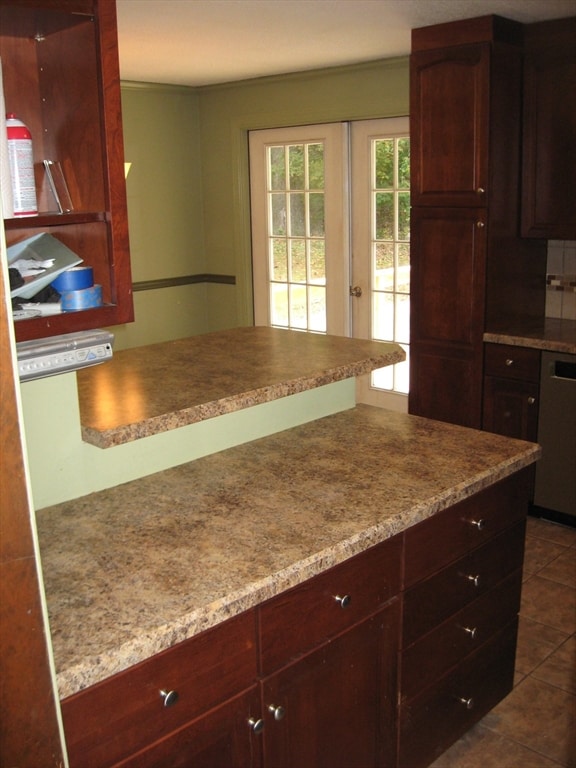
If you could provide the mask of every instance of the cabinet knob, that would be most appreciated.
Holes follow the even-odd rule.
[[[253,733],[257,734],[261,733],[264,728],[264,720],[260,718],[252,718],[252,717],[248,719],[248,723]]]
[[[513,365],[514,364],[514,360],[510,358],[507,358],[505,361],[505,365],[509,367]]]
[[[472,583],[475,588],[476,586],[476,588],[480,586],[480,575],[466,574],[465,576],[468,581]]]
[[[178,701],[179,695],[177,691],[173,690],[168,691],[164,690],[160,690],[160,695],[162,698],[164,707],[170,707],[174,705]]]
[[[479,220],[476,223],[476,227],[480,229],[485,227],[485,223],[483,221]]]
[[[536,401],[536,398],[532,396],[529,396],[527,401],[529,405],[534,405]]]
[[[481,187],[478,187],[476,191],[478,195],[481,195],[485,193],[485,189]]]
[[[458,701],[466,707],[466,709],[471,710],[474,706],[474,702],[473,698],[458,697]]]
[[[350,604],[351,600],[351,596],[346,594],[347,595],[339,596],[335,596],[335,599],[342,609],[347,608]]]
[[[276,721],[279,721],[283,719],[285,715],[285,711],[284,707],[271,704],[268,706],[268,710],[273,716]]]
[[[468,521],[468,522],[479,531],[480,531],[484,530],[485,526],[485,520],[483,519],[472,519]]]
[[[467,633],[472,640],[476,639],[477,629],[477,627],[470,627],[464,626],[462,628],[465,633]]]

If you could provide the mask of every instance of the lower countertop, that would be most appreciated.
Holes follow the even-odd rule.
[[[559,353],[576,354],[576,320],[569,320],[557,318],[545,318],[544,322],[525,327],[510,326],[496,332],[485,333],[483,337],[484,342],[503,344],[532,348]]]
[[[37,511],[37,525],[59,692],[62,699],[250,608],[380,542],[538,460],[541,451],[538,445],[368,406],[358,407],[119,486]]]

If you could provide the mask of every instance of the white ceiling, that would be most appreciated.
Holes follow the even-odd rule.
[[[277,74],[362,62],[408,54],[410,49],[410,29],[422,26],[495,13],[525,23],[576,15],[576,0],[117,0],[121,79],[128,80],[198,86]]]

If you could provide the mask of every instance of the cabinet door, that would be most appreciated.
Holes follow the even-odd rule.
[[[411,180],[411,205],[486,206],[488,177],[488,142],[490,45],[486,43],[413,53],[411,58],[410,103],[412,175]]]
[[[254,731],[254,725],[257,721],[260,705],[256,685],[251,690],[228,702],[148,748],[117,764],[115,768],[198,768],[259,768],[261,764],[261,737]]]
[[[538,384],[533,382],[485,376],[482,429],[511,437],[535,442],[537,438],[538,418]]]
[[[313,652],[265,679],[262,685],[262,710],[264,714],[264,764],[276,768],[333,768],[340,765],[349,768],[380,768],[395,765],[396,654],[397,648],[399,603],[395,601],[374,617],[360,624]]]
[[[524,118],[522,219],[522,235],[528,237],[559,239],[576,239],[576,103],[574,96],[574,84],[576,80],[576,17],[527,26],[526,32],[526,48],[524,78]]]
[[[411,360],[409,407],[410,413],[477,428],[481,425],[482,347],[485,283],[486,220],[484,211],[476,209],[440,209],[423,207],[412,210],[411,233]]]

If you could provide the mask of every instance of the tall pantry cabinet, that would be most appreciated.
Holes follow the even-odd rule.
[[[483,333],[505,327],[511,319],[525,321],[544,316],[546,255],[544,241],[519,239],[523,26],[496,16],[488,16],[413,30],[410,70],[411,192],[411,357],[409,409],[411,413],[480,429],[482,422]]]

